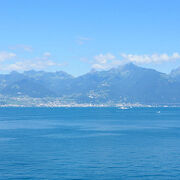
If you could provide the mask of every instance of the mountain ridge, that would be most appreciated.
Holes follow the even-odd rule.
[[[137,66],[132,63],[129,63],[122,66],[104,71],[92,71],[80,76],[75,77],[63,71],[54,72],[36,71],[32,70],[21,73],[17,72],[12,72],[9,74],[0,74],[0,96],[18,97],[22,97],[43,98],[48,97],[61,98],[65,101],[70,101],[78,103],[92,103],[96,104],[113,102],[111,103],[137,103],[150,104],[154,103],[158,104],[163,103],[180,103],[180,73],[174,73],[180,69],[174,70],[169,74],[162,73],[152,69],[144,68]]]

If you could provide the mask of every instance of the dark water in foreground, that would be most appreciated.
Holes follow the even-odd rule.
[[[69,179],[97,180],[106,179],[110,180],[119,179],[139,179],[143,180],[150,179],[180,179],[180,108],[138,108],[123,110],[115,108],[0,108],[0,179],[4,180],[9,179],[28,179],[39,180],[43,179],[54,180]]]

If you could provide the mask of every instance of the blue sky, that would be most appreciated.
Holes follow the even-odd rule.
[[[22,0],[7,0],[1,1],[0,12],[0,72],[6,73],[13,70],[22,71],[31,69],[51,71],[63,70],[76,76],[86,73],[92,69],[102,70],[117,66],[128,62],[132,62],[140,66],[154,68],[163,72],[168,72],[173,68],[180,66],[180,13],[179,9],[180,5],[180,0],[153,0],[149,1],[141,0],[55,0],[32,0],[28,1]]]

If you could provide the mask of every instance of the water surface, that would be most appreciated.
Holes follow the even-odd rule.
[[[117,108],[0,108],[0,179],[4,180],[25,179],[39,180],[48,179],[48,180],[71,179],[93,180],[100,179],[110,180],[117,179],[145,179],[180,179],[180,108],[135,108],[122,110]]]

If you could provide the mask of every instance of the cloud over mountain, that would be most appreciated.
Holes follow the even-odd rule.
[[[2,62],[9,59],[16,57],[16,54],[11,52],[7,52],[3,51],[4,52],[0,52],[0,62]]]
[[[180,54],[178,53],[174,53],[171,55],[165,54],[167,53],[161,54],[156,54],[146,55],[148,54],[140,55],[128,54],[122,53],[121,55],[123,59],[127,61],[136,63],[140,64],[149,63],[157,63],[171,61],[175,60],[180,59]]]
[[[141,65],[150,63],[155,64],[169,62],[180,60],[180,54],[175,52],[171,55],[166,54],[168,53],[160,54],[144,54],[140,55],[132,54],[121,53],[119,57],[111,53],[101,54],[94,56],[92,63],[91,61],[92,67],[93,69],[100,70],[106,70],[111,68],[116,67],[123,64],[131,62],[137,64],[141,64]]]
[[[0,60],[1,64],[0,69],[2,71],[24,71],[33,69],[36,70],[45,70],[52,67],[60,67],[64,65],[63,63],[59,63],[53,60],[50,52],[46,52],[41,55],[40,57],[26,58],[22,58],[24,59],[18,57],[15,53],[9,52],[0,52]],[[10,59],[15,58],[13,61]]]

